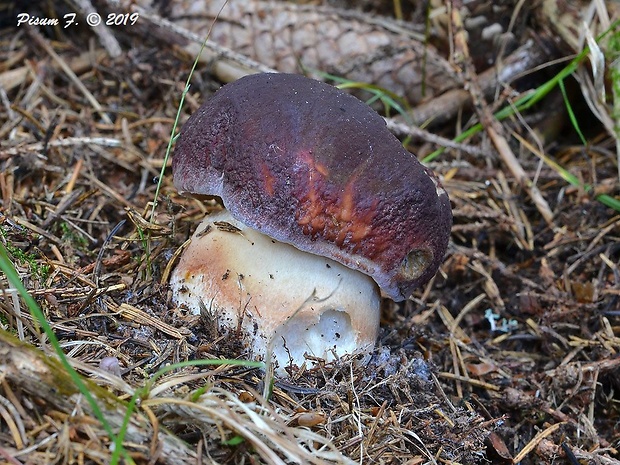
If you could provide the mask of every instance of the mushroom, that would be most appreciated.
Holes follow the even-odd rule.
[[[344,354],[372,349],[379,331],[380,291],[397,302],[409,298],[415,288],[427,282],[437,271],[447,248],[452,220],[449,198],[433,173],[422,165],[388,130],[383,119],[362,101],[328,84],[294,74],[252,74],[222,87],[187,120],[178,136],[172,163],[174,183],[179,192],[220,198],[226,210],[206,216],[180,260],[170,280],[174,301],[196,313],[209,313],[223,330],[238,331],[254,357],[273,356],[281,374],[287,365],[302,366],[308,355],[329,360]]]

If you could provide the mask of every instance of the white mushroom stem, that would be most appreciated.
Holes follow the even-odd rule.
[[[303,252],[290,245],[278,242],[248,227],[236,220],[226,211],[207,216],[199,226],[170,279],[174,302],[198,314],[206,309],[210,317],[216,319],[221,331],[240,331],[252,357],[264,359],[270,350],[278,373],[283,374],[287,366],[300,366],[308,362],[304,354],[329,360],[347,354],[371,350],[379,333],[380,299],[378,287],[370,277],[326,258]]]

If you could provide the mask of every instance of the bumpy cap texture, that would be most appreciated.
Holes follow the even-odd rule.
[[[452,215],[448,196],[433,173],[422,165],[388,130],[383,119],[360,100],[330,85],[298,75],[288,74],[255,74],[240,79],[221,88],[191,116],[182,128],[176,143],[172,166],[175,187],[183,193],[219,196],[234,217],[251,227],[279,241],[291,244],[303,251],[327,257],[370,275],[387,295],[397,301],[407,299],[415,288],[427,282],[436,272],[446,251],[452,222]]]

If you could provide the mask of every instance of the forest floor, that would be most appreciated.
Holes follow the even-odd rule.
[[[617,118],[620,93],[618,12],[614,3],[592,2],[557,2],[473,2],[453,11],[443,2],[429,2],[363,1],[354,11],[347,2],[244,2],[245,13],[234,10],[240,1],[232,0],[211,32],[218,44],[197,66],[178,121],[178,127],[225,81],[253,69],[293,72],[302,60],[311,69],[382,87],[405,99],[410,119],[392,109],[388,120],[405,145],[439,175],[452,201],[454,223],[447,255],[436,277],[404,303],[382,302],[381,335],[373,354],[348,356],[327,364],[314,360],[285,380],[276,380],[267,399],[264,394],[265,371],[253,364],[194,365],[187,361],[250,358],[237,334],[220,332],[209,319],[173,305],[168,280],[181,251],[204,214],[219,208],[216,202],[203,202],[178,194],[172,184],[168,148],[180,101],[198,49],[186,30],[203,37],[214,20],[213,13],[182,15],[202,2],[171,2],[174,6],[104,2],[34,2],[22,12],[20,2],[4,1],[0,10],[0,263],[11,265],[45,317],[41,322],[28,298],[21,298],[8,268],[0,276],[0,444],[0,464],[112,463],[167,464],[210,463],[367,463],[620,464],[620,226]],[[291,24],[301,24],[302,49],[264,51],[265,39],[291,34]],[[593,38],[612,28],[587,54],[578,40],[583,17],[589,18]],[[347,36],[369,48],[363,56],[348,57]],[[85,24],[93,10],[113,24],[106,29]],[[541,100],[525,108],[518,105],[536,88]],[[333,44],[323,57],[311,43],[326,44],[325,28]],[[75,379],[59,357],[59,350],[80,376]],[[409,125],[423,114],[441,115],[418,122],[425,130]],[[374,50],[369,36],[391,42]],[[496,66],[504,63],[508,73],[497,80]],[[489,115],[504,109],[509,113],[499,122]],[[175,20],[181,31],[166,27],[165,18]],[[527,58],[510,60],[521,49]],[[374,95],[357,90],[362,99]]]

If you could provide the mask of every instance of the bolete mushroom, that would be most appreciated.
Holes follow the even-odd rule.
[[[362,101],[328,84],[293,74],[254,74],[223,86],[186,121],[177,140],[172,164],[174,183],[179,192],[220,197],[226,210],[221,213],[208,215],[198,228],[172,276],[171,284],[175,302],[197,313],[206,310],[216,318],[221,329],[240,332],[254,356],[273,355],[280,369],[290,364],[301,366],[307,354],[326,359],[373,347],[379,329],[380,295],[377,286],[390,298],[401,302],[436,273],[447,248],[452,219],[448,196],[433,173],[417,161],[388,130],[383,119]]]

